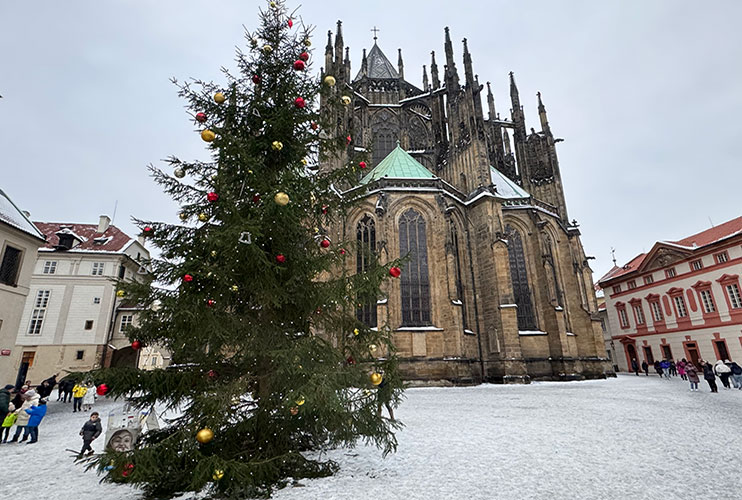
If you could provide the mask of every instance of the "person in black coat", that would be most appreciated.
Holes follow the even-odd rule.
[[[645,373],[646,376],[648,376],[649,365],[648,364],[645,359],[645,361],[642,362],[642,369]]]
[[[99,418],[98,412],[92,412],[89,420],[85,423],[80,431],[80,435],[83,439],[83,446],[78,456],[81,458],[87,449],[88,454],[94,454],[93,450],[91,446],[92,441],[99,437],[102,432],[102,427]]]
[[[65,403],[72,400],[72,391],[75,384],[74,380],[63,378],[58,385],[58,402],[60,399]]]
[[[51,377],[47,379],[42,381],[42,382],[37,388],[37,393],[43,398],[47,398],[52,392],[55,385],[57,385],[57,380],[56,382],[57,373]]]
[[[639,373],[639,367],[636,359],[632,357],[631,362],[631,371],[633,371],[638,377]]]
[[[662,377],[663,373],[663,369],[660,362],[658,361],[659,360],[655,361],[653,366],[659,377]]]
[[[718,389],[715,380],[716,376],[714,373],[713,366],[709,363],[702,360],[698,362],[700,362],[703,368],[704,378],[708,383],[712,393],[717,393]]]
[[[4,419],[9,411],[9,407],[11,400],[11,395],[10,391],[15,387],[11,384],[7,384],[0,392],[0,419]]]

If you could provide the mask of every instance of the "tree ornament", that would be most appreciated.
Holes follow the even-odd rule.
[[[392,277],[397,278],[401,275],[401,269],[398,267],[394,266],[389,269],[389,273]]]
[[[219,469],[215,469],[213,474],[212,475],[212,479],[215,481],[219,481],[224,475],[224,471]]]
[[[270,8],[274,9],[275,11],[278,8],[277,3],[274,1],[270,1],[269,4]]]
[[[353,332],[355,336],[358,336],[360,332],[358,328],[355,328]]]
[[[306,47],[310,47],[312,45],[311,40],[307,38],[307,39],[304,40],[304,44]]]
[[[210,442],[214,437],[213,431],[208,428],[204,428],[197,432],[196,439],[200,444],[206,444]]]
[[[309,58],[309,54],[305,51],[299,55],[299,59],[303,61],[307,61]]]
[[[258,204],[261,200],[261,196],[258,194],[254,194],[252,198],[253,203]]]
[[[314,121],[312,121],[310,125],[311,129],[316,131],[319,127],[318,123]]]
[[[131,348],[134,350],[138,350],[142,347],[142,343],[138,340],[134,340],[131,344]]]
[[[207,198],[209,202],[215,202],[219,199],[219,195],[215,192],[210,192],[207,194]]]
[[[185,175],[185,170],[181,167],[176,167],[174,171],[174,176],[177,178],[183,178]]]
[[[128,477],[134,469],[135,465],[131,463],[127,463],[124,467],[122,471],[122,476],[124,477]]]
[[[293,65],[294,70],[299,71],[303,71],[305,68],[305,62],[299,59],[294,62]]]
[[[327,214],[328,212],[328,208],[330,208],[326,205],[323,205],[321,211],[322,209],[322,214]]]
[[[336,81],[335,77],[331,75],[327,75],[324,79],[324,83],[329,86],[332,87],[336,85]]]
[[[374,344],[370,344],[369,347],[370,352],[373,353],[377,350],[377,346]]]
[[[205,113],[201,112],[200,112],[195,115],[196,120],[200,123],[204,123],[207,119],[207,115]]]
[[[287,23],[290,29],[291,28],[293,27],[293,20],[290,18],[288,18]]]
[[[193,281],[193,276],[192,276],[189,274],[185,274],[183,277],[183,281],[189,283]]]
[[[278,141],[273,141],[272,144],[272,149],[278,151],[280,151],[283,147],[283,146],[282,142]]]
[[[211,257],[215,258],[217,255],[217,254],[216,250],[212,250],[210,253]]]
[[[204,222],[208,220],[208,216],[204,213],[200,213],[198,216],[199,221]]]
[[[286,259],[286,257],[282,254],[278,254],[275,258],[277,262],[277,263],[281,264],[285,263]]]
[[[346,363],[349,365],[355,365],[355,361],[353,357],[351,356],[350,356],[346,359]]]
[[[103,396],[107,394],[108,390],[108,386],[104,383],[103,384],[99,384],[96,389],[96,393],[100,396]]]
[[[143,229],[143,233],[145,237],[149,237],[153,235],[154,234],[154,230],[151,226],[147,226]]]
[[[299,408],[296,406],[292,406],[290,409],[290,411],[291,415],[296,416],[299,412]]]
[[[329,240],[325,239],[324,239],[320,242],[320,246],[323,248],[328,248],[330,245],[331,244]]]
[[[225,95],[221,92],[216,92],[213,98],[215,102],[219,104],[222,104],[226,99]]]
[[[213,380],[217,378],[218,376],[217,372],[212,369],[213,370],[209,370],[207,374],[208,378]]]
[[[352,141],[351,135],[349,134],[346,138],[346,144],[349,145]]]
[[[215,133],[209,129],[205,129],[200,134],[202,139],[206,142],[213,142],[216,137]]]
[[[179,215],[180,220],[182,221],[186,221],[188,219],[188,215],[184,212],[180,212]]]
[[[359,164],[358,164],[361,169],[365,169],[367,166],[366,162],[364,161],[360,161]]]
[[[278,192],[274,197],[274,202],[280,206],[286,206],[289,202],[290,201],[289,197],[286,193],[282,192]]]
[[[343,104],[347,106],[348,105],[351,103],[351,99],[349,96],[345,95],[341,98]]]
[[[206,302],[207,306],[210,307],[214,307],[216,303],[216,301],[212,299],[208,299]]]
[[[261,77],[258,75],[256,74],[252,76],[252,80],[254,84],[259,84],[261,81]]]
[[[266,43],[263,47],[263,50],[264,54],[268,55],[268,54],[272,53],[273,49],[271,45],[267,44]]]
[[[373,385],[377,386],[381,383],[383,379],[382,375],[376,372],[375,372],[370,375],[370,380]]]
[[[232,285],[231,288],[231,292],[236,293],[240,290],[239,289],[238,285]]]
[[[304,108],[306,104],[304,99],[301,97],[297,97],[294,102],[295,103],[295,107],[300,109]]]
[[[340,253],[341,255],[345,255],[346,251],[345,249],[340,249]]]
[[[303,396],[299,396],[299,398],[295,401],[297,406],[300,406],[304,405],[305,401],[305,399]]]
[[[125,294],[124,290],[117,290],[116,293],[116,297],[121,298],[122,298],[126,295]]]

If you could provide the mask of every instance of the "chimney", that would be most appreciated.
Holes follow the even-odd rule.
[[[107,215],[101,215],[99,219],[99,224],[97,229],[97,233],[104,233],[108,228],[110,224],[111,220]]]

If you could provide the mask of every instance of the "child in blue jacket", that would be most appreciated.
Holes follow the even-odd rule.
[[[25,410],[30,416],[25,431],[29,434],[31,439],[29,440],[28,444],[36,443],[38,440],[38,426],[47,412],[46,399],[39,399],[39,406],[33,406]],[[24,435],[23,439],[25,440],[26,436]]]

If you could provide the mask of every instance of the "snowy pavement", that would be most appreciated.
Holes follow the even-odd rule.
[[[398,435],[399,450],[385,459],[375,448],[361,447],[328,453],[342,468],[335,477],[300,481],[301,486],[289,487],[274,494],[276,500],[374,499],[509,499],[734,498],[742,492],[742,391],[721,389],[713,395],[702,384],[700,392],[689,392],[687,383],[677,378],[664,381],[655,376],[620,375],[618,379],[562,383],[536,383],[525,386],[484,385],[475,387],[410,389],[397,413],[406,426]],[[3,466],[0,499],[98,500],[138,499],[139,495],[130,487],[98,483],[95,473],[84,473],[64,449],[79,449],[82,443],[77,433],[87,417],[71,411],[71,406],[53,401],[41,426],[39,444],[0,444],[0,462]],[[106,414],[118,403],[106,402],[95,405],[106,424]],[[93,445],[98,452],[102,441]]]

